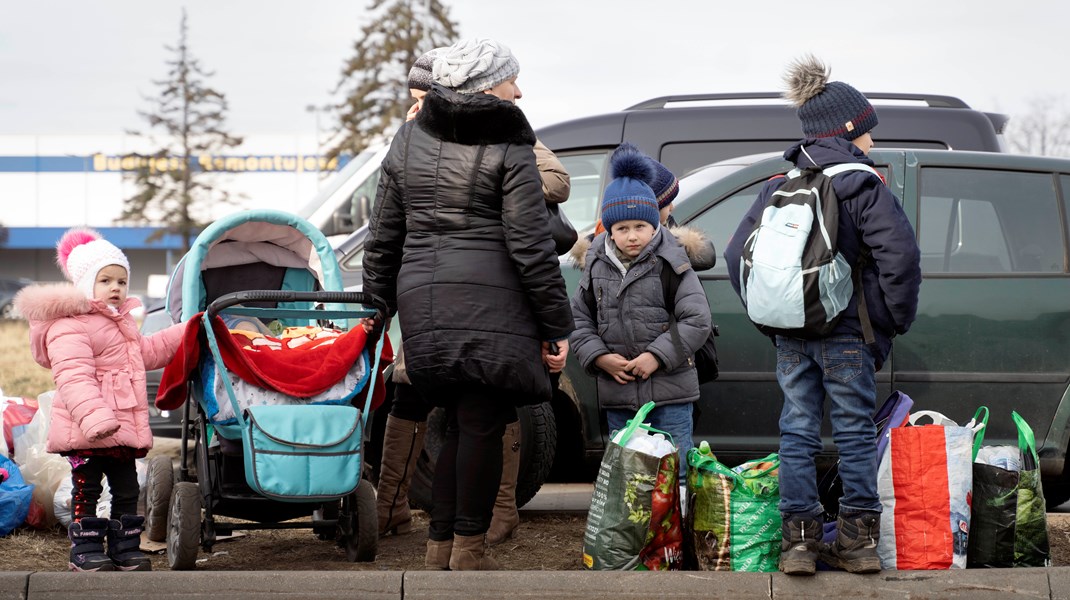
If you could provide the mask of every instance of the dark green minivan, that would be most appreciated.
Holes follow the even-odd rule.
[[[1070,498],[1066,459],[1070,418],[1070,161],[995,153],[920,150],[874,150],[871,155],[914,225],[922,253],[923,278],[917,320],[907,335],[895,339],[891,356],[877,377],[879,399],[898,389],[912,397],[916,409],[936,410],[965,423],[982,404],[992,411],[985,443],[1014,445],[1017,439],[1010,413],[1013,409],[1026,418],[1036,434],[1048,504],[1058,505]],[[721,378],[703,386],[695,432],[696,440],[708,440],[719,458],[731,464],[777,451],[781,395],[775,378],[776,348],[751,325],[730,284],[723,261],[701,276],[720,335],[718,342]],[[674,215],[678,222],[705,230],[721,252],[766,180],[791,168],[777,153],[728,160],[699,169],[683,179]],[[598,463],[604,446],[605,426],[599,419],[594,381],[571,359],[561,388],[576,402],[581,414],[587,468]],[[826,418],[824,462],[830,465],[836,456]],[[572,292],[580,272],[568,265],[563,269]]]

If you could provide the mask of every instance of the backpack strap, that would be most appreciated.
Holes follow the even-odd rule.
[[[842,163],[823,169],[824,174],[831,178],[839,174],[850,171],[864,171],[875,175],[883,181],[883,177],[872,167],[863,163]]]
[[[860,324],[862,329],[864,342],[869,346],[875,343],[875,337],[868,311],[868,307],[861,281],[861,273],[865,264],[870,262],[871,254],[871,250],[863,244],[860,244],[860,254],[858,262],[852,273],[852,279],[858,306],[857,310]]]
[[[863,334],[865,344],[875,344],[875,338],[861,281],[861,272],[865,264],[871,261],[871,250],[860,242],[860,253],[858,263],[852,271],[852,280],[856,296],[858,300],[858,315]],[[822,173],[831,178],[843,173],[853,171],[868,172],[878,177],[885,184],[884,177],[872,167],[863,163],[842,163],[823,169]],[[790,180],[801,176],[805,171],[814,170],[813,168],[804,169],[794,168],[785,175]]]

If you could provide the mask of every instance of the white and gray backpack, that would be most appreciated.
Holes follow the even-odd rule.
[[[832,331],[860,283],[858,278],[852,276],[852,267],[838,251],[837,242],[839,215],[839,201],[833,189],[832,180],[836,175],[849,171],[866,171],[880,177],[872,167],[858,163],[845,163],[822,170],[818,168],[794,169],[786,175],[786,180],[769,198],[758,222],[744,243],[740,268],[740,290],[749,318],[763,333],[808,339],[825,337]],[[868,342],[872,335],[864,300],[858,308]]]

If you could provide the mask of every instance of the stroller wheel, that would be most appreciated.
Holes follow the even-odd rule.
[[[148,468],[148,477],[146,485],[145,529],[148,539],[155,542],[161,542],[166,540],[170,500],[174,483],[174,472],[171,458],[166,456],[156,456],[150,460]]]
[[[371,483],[365,479],[361,479],[356,492],[343,500],[342,511],[339,520],[340,526],[340,540],[344,543],[347,559],[352,562],[369,562],[375,560],[378,540],[378,519],[376,508],[375,492]]]
[[[197,484],[190,482],[179,482],[174,485],[167,534],[167,555],[169,566],[172,570],[189,570],[194,569],[200,541],[202,498]]]

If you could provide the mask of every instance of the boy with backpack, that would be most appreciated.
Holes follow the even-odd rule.
[[[595,237],[581,264],[583,275],[571,302],[576,326],[569,344],[587,372],[597,377],[599,407],[605,411],[610,432],[621,429],[643,404],[653,400],[657,405],[648,417],[653,427],[670,433],[679,451],[681,477],[686,476],[686,453],[692,446],[692,408],[699,395],[699,383],[693,356],[709,337],[712,321],[706,297],[686,253],[677,240],[660,225],[658,203],[651,186],[656,177],[652,161],[628,143],[617,149],[611,158],[612,181],[606,188],[602,204],[602,221],[607,231]],[[675,287],[675,298],[667,298],[665,289]]]
[[[858,574],[881,570],[876,552],[881,507],[877,492],[876,429],[872,418],[876,404],[875,376],[890,351],[893,336],[906,333],[915,318],[921,277],[916,236],[897,198],[891,193],[867,156],[874,143],[869,132],[878,124],[876,113],[866,97],[844,82],[828,82],[829,69],[810,56],[792,64],[786,77],[787,97],[797,108],[805,138],[783,154],[797,169],[767,182],[725,249],[730,279],[754,323],[777,345],[777,378],[785,397],[780,422],[780,508],[784,522],[780,570],[790,575],[813,575],[818,555],[829,564]],[[815,456],[822,449],[821,428],[826,393],[831,401],[830,415],[844,491],[839,503],[837,540],[828,546],[821,544],[824,512],[817,490]]]

